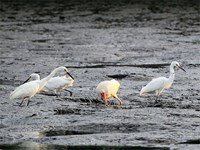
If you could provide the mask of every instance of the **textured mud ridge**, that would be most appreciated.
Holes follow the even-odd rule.
[[[101,150],[114,149],[118,150],[133,149],[141,150],[146,149],[185,149],[190,150],[199,149],[200,121],[200,93],[199,85],[200,77],[199,73],[200,45],[200,21],[199,17],[200,5],[198,1],[167,1],[141,0],[125,1],[121,0],[113,1],[83,1],[79,0],[57,1],[28,1],[0,0],[0,7],[0,112],[0,149],[29,149],[34,146],[40,149],[54,149],[58,147],[62,149],[95,149]],[[49,95],[39,94],[33,97],[28,108],[25,101],[23,107],[18,107],[19,100],[9,100],[9,93],[21,84],[33,72],[39,73],[42,78],[46,76],[55,68],[62,65],[66,66],[75,79],[74,86],[68,89],[73,92],[72,98],[65,90],[57,95],[50,93]],[[155,97],[139,97],[139,90],[153,78],[161,76],[169,77],[169,64],[174,60],[180,62],[187,73],[177,70],[173,86],[163,92],[158,102],[155,102]],[[95,88],[100,81],[116,78],[121,85],[118,95],[124,102],[119,110],[117,101],[113,99],[109,101],[109,106],[105,107],[103,103],[96,95]]]

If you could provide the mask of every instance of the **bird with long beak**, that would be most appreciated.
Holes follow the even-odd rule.
[[[70,96],[72,96],[72,91],[66,89],[69,87],[73,86],[74,80],[74,79],[71,75],[70,73],[65,70],[65,74],[64,76],[60,76],[52,77],[47,83],[41,90],[40,93],[45,94],[49,94],[49,92],[54,92],[56,95],[58,91],[60,91],[64,90],[70,93]],[[31,79],[40,80],[40,78],[39,74],[34,73],[32,74],[31,74],[29,78],[25,81],[23,82],[25,83],[29,81]],[[43,80],[46,78],[42,79]]]
[[[120,86],[120,83],[114,79],[113,79],[109,81],[103,81],[98,84],[96,90],[97,93],[101,98],[104,102],[106,107],[107,105],[108,107],[108,102],[107,104],[108,99],[112,97],[116,98],[119,102],[119,106],[123,105],[122,104],[122,101],[118,98],[117,93]]]
[[[156,96],[156,100],[163,91],[165,89],[169,89],[172,85],[172,84],[174,81],[175,76],[175,72],[174,70],[176,67],[184,71],[185,72],[186,72],[177,61],[173,61],[170,66],[170,74],[169,78],[163,77],[159,77],[151,80],[147,85],[142,88],[140,92],[140,96],[142,96],[148,94],[155,94]]]
[[[32,97],[37,93],[41,91],[39,90],[42,90],[47,83],[57,72],[62,71],[68,72],[68,69],[66,67],[62,66],[60,67],[59,67],[55,69],[46,77],[40,80],[38,76],[36,75],[33,76],[37,79],[36,80],[28,82],[25,83],[16,88],[12,93],[11,91],[10,98],[11,99],[22,99],[22,101],[19,106],[21,106],[23,102],[27,97],[28,99],[27,107],[29,104],[29,102]]]
[[[73,86],[74,80],[74,79],[69,72],[66,71],[66,75],[62,76],[59,76],[51,78],[44,87],[41,91],[43,93],[47,93],[53,91],[56,95],[58,91],[60,91],[64,90],[70,93],[70,96],[72,96],[72,91],[71,91],[66,88]]]

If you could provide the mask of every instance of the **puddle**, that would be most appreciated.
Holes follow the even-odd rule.
[[[54,110],[55,112],[54,116],[55,115],[64,115],[68,114],[79,115],[85,115],[90,114],[90,115],[94,113],[96,111],[94,110],[86,110],[85,108],[85,110],[77,108],[72,109],[64,108],[66,109],[62,108],[60,109],[56,109]]]
[[[145,68],[163,68],[170,65],[170,64],[165,63],[167,64],[121,64],[111,63],[107,62],[107,63],[94,64],[86,65],[88,64],[81,66],[75,66],[69,65],[65,67],[72,68],[99,68],[114,67],[130,67]]]
[[[170,65],[171,64],[143,64],[141,65],[135,65],[135,67],[144,68],[163,68]]]
[[[125,74],[117,74],[113,75],[106,75],[111,78],[122,79],[127,77],[129,75]]]
[[[53,51],[54,53],[55,49],[47,48],[43,48],[45,49],[39,48],[41,49],[28,49],[30,52],[35,51],[37,52],[48,51],[46,52]]]
[[[88,145],[80,146],[74,146],[60,145],[46,144],[42,144],[34,142],[23,142],[25,143],[10,144],[6,144],[0,145],[0,149],[4,150],[8,149],[11,150],[35,150],[33,149],[42,150],[53,150],[55,149],[64,150],[68,149],[66,150],[169,150],[169,148],[165,147],[150,147],[132,146],[92,146]]]
[[[60,136],[75,135],[79,135],[90,134],[94,134],[92,132],[88,132],[76,131],[62,130],[49,130],[51,131],[41,132],[40,135],[48,137],[55,136]]]
[[[182,144],[200,144],[200,139],[191,139],[193,140],[189,140],[185,142],[179,143]]]
[[[37,43],[45,43],[49,41],[51,39],[38,39],[36,40],[32,40],[32,42]]]

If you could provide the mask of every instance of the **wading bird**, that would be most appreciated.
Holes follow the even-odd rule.
[[[185,73],[186,72],[180,65],[177,61],[173,61],[170,66],[170,74],[169,78],[164,77],[160,77],[153,79],[144,87],[142,88],[140,92],[140,96],[148,94],[155,94],[156,96],[156,102],[158,97],[161,94],[164,89],[169,89],[171,86],[174,80],[175,76],[175,70],[174,72],[175,67],[182,69]]]
[[[41,91],[42,92],[47,93],[53,91],[56,95],[58,91],[60,91],[64,90],[69,92],[71,97],[72,95],[72,91],[65,89],[71,86],[73,86],[74,78],[69,74],[68,73],[69,77],[65,76],[67,75],[61,76],[59,76],[51,78],[44,87]]]
[[[23,102],[27,97],[28,99],[27,107],[29,104],[29,102],[32,97],[42,89],[43,89],[43,88],[52,77],[59,71],[63,71],[68,72],[67,68],[63,66],[62,66],[60,67],[59,67],[53,70],[47,77],[42,79],[43,80],[37,80],[28,82],[23,84],[18,87],[12,92],[11,91],[10,98],[11,99],[22,99],[22,101],[19,106],[21,106]]]
[[[99,95],[104,102],[106,106],[108,105],[107,100],[108,102],[108,99],[112,97],[116,98],[119,102],[119,106],[123,105],[122,104],[122,101],[118,98],[117,93],[120,86],[119,82],[114,79],[113,79],[109,81],[103,81],[99,83],[96,89],[97,94]]]
[[[40,92],[41,93],[46,94],[50,92],[54,92],[56,95],[58,91],[60,91],[64,90],[69,92],[71,97],[72,95],[72,91],[65,89],[71,86],[73,86],[74,78],[67,72],[66,72],[69,76],[68,78],[66,75],[62,76],[52,77],[43,88]],[[39,74],[34,73],[30,75],[30,76],[24,83],[28,82],[31,79],[40,80],[40,78]]]

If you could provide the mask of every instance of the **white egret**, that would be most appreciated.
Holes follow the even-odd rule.
[[[67,88],[71,86],[73,86],[73,84],[74,80],[72,76],[70,74],[70,77],[66,77],[66,75],[62,76],[59,76],[51,78],[44,87],[41,91],[42,92],[49,93],[47,92],[53,91],[56,95],[58,91],[64,90],[70,92],[70,96],[72,96],[72,92],[71,91],[66,89]]]
[[[68,72],[66,73],[70,76],[68,78],[66,75],[62,76],[53,77],[51,78],[40,92],[44,93],[45,94],[51,92],[51,91],[55,93],[56,95],[58,91],[60,91],[64,90],[69,92],[70,94],[70,96],[72,96],[72,92],[71,91],[66,89],[67,88],[71,86],[73,86],[74,79]],[[40,80],[40,78],[39,74],[34,73],[30,75],[30,76],[24,83],[28,82],[31,78],[35,79],[36,80]]]
[[[122,104],[122,101],[118,98],[117,93],[120,86],[120,83],[114,79],[113,79],[109,81],[103,81],[99,83],[96,89],[97,94],[99,95],[104,102],[107,107],[108,104],[107,103],[108,99],[112,97],[116,98],[119,102],[119,106],[123,105]]]
[[[20,105],[21,106],[23,102],[27,97],[28,99],[27,107],[29,104],[29,100],[44,87],[49,80],[59,71],[63,71],[68,72],[67,68],[63,66],[62,66],[60,67],[59,67],[55,69],[45,78],[41,80],[37,80],[28,82],[23,84],[18,87],[12,92],[11,91],[10,98],[11,99],[22,99],[22,103],[21,101]]]
[[[155,94],[157,96],[156,101],[158,97],[161,94],[164,89],[169,89],[171,86],[173,82],[175,77],[175,73],[174,68],[176,67],[181,69],[185,72],[186,72],[180,65],[177,61],[173,61],[170,66],[170,74],[169,78],[164,77],[160,77],[153,79],[144,87],[141,89],[140,93],[141,97],[142,95],[151,94]]]

